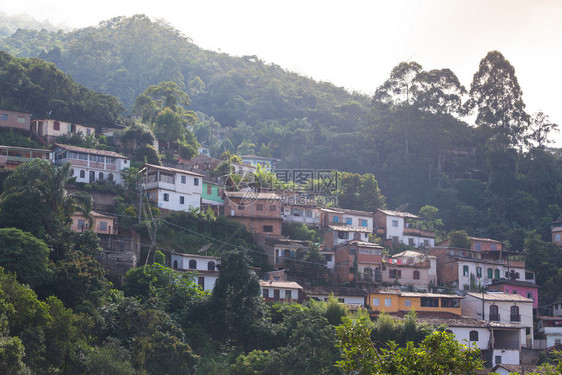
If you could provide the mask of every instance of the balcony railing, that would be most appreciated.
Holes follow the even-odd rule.
[[[500,321],[500,314],[498,313],[494,314],[490,314],[489,319],[491,321]]]
[[[494,344],[494,349],[502,349],[515,350],[519,350],[520,348],[520,343],[517,341],[496,341]]]
[[[519,322],[521,321],[521,317],[520,314],[510,314],[510,321],[513,322]]]

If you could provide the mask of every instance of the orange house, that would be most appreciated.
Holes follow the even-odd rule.
[[[91,214],[93,221],[91,230],[96,233],[101,234],[118,234],[115,225],[116,217],[99,213],[92,211]],[[76,232],[83,232],[90,229],[88,221],[85,217],[77,213],[71,215],[72,222],[71,229]]]
[[[419,312],[443,312],[450,313],[461,316],[461,301],[463,297],[455,295],[427,293],[405,292],[395,289],[379,289],[370,293],[367,302],[373,313],[377,314],[382,312],[389,313],[406,313],[412,310]]]

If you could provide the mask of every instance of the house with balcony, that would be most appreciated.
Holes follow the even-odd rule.
[[[518,335],[508,334],[504,337],[499,337],[498,340],[503,340],[507,342],[514,348],[524,347],[529,348],[533,348],[533,300],[521,296],[517,294],[509,294],[494,292],[468,292],[462,306],[462,315],[491,322],[497,322],[505,324],[514,324],[522,328]]]
[[[332,225],[344,225],[356,228],[366,229],[369,233],[373,233],[373,213],[371,212],[362,211],[346,209],[330,208],[322,208],[320,211],[320,216],[321,226],[326,227]]]
[[[464,316],[441,316],[445,314],[435,313],[437,314],[423,314],[417,317],[418,322],[439,326],[443,325],[447,326],[447,330],[454,334],[456,340],[463,344],[477,347],[481,353],[481,359],[485,362],[485,366],[489,368],[498,364],[519,365],[520,361],[520,347],[518,339],[523,328],[519,325],[510,323],[490,322]]]
[[[249,231],[256,235],[272,237],[281,237],[281,231],[282,222],[281,213],[281,197],[274,193],[255,192],[249,190],[233,192],[224,191],[225,211],[225,215],[229,218],[245,225]]]
[[[383,247],[377,244],[367,242],[358,240],[352,240],[344,243],[333,248],[335,255],[335,260],[334,267],[337,277],[338,283],[342,284],[355,283],[373,283],[381,281],[382,255]]]
[[[324,232],[324,245],[326,250],[330,250],[337,246],[342,245],[350,241],[358,241],[369,242],[369,236],[371,233],[368,228],[355,227],[345,224],[338,224],[334,223],[323,228]]]
[[[460,290],[472,290],[489,286],[503,278],[515,281],[521,281],[534,284],[535,280],[534,272],[526,270],[524,261],[508,259],[491,259],[486,257],[487,253],[478,250],[444,247],[441,246],[430,249],[428,253],[437,257],[437,273],[438,285],[455,287]]]
[[[28,135],[30,130],[31,122],[31,115],[30,113],[0,109],[0,128],[10,129],[16,129],[21,131]]]
[[[562,316],[537,316],[537,326],[539,335],[543,336],[546,340],[546,347],[550,347],[558,344],[562,344]]]
[[[203,179],[201,174],[179,169],[148,164],[145,164],[139,172],[142,176],[142,186],[148,197],[151,201],[156,202],[159,208],[171,211],[187,211],[194,208],[200,208],[201,202]]]
[[[55,142],[58,137],[65,134],[81,134],[85,136],[95,135],[95,127],[83,125],[52,119],[39,119],[31,121],[31,132],[36,136],[48,144]]]
[[[11,169],[17,168],[20,164],[29,162],[33,159],[41,159],[45,160],[52,161],[52,154],[51,150],[9,146],[0,145],[0,168]]]
[[[383,244],[388,247],[392,247],[395,244],[403,244],[417,248],[427,248],[435,246],[435,237],[434,233],[422,230],[416,227],[416,221],[419,220],[419,216],[406,212],[389,210],[377,209],[374,214],[374,219],[375,233],[383,239]]]
[[[437,267],[436,256],[428,255],[414,251],[408,250],[394,255],[384,260],[382,267],[381,278],[383,283],[397,283],[401,285],[410,285],[419,289],[427,289],[431,286],[437,285]]]
[[[260,287],[262,296],[266,302],[276,302],[283,301],[291,303],[299,303],[304,300],[303,287],[296,282],[292,281],[286,281],[260,280]]]
[[[196,280],[195,280],[201,289],[207,291],[212,291],[219,275],[218,266],[220,262],[217,257],[190,254],[176,253],[172,253],[171,260],[172,268],[179,272],[193,272],[196,276]]]
[[[316,227],[316,228],[320,226],[320,209],[314,205],[310,204],[303,204],[293,203],[291,204],[283,204],[282,211],[282,216],[283,222],[292,222],[305,224],[312,227]]]
[[[91,149],[68,145],[59,144],[55,143],[52,149],[54,164],[61,164],[70,162],[72,166],[71,172],[72,176],[76,178],[76,182],[87,183],[93,183],[97,181],[104,181],[113,182],[117,184],[123,184],[121,173],[123,170],[130,167],[130,160],[124,156],[115,152],[102,150]]]
[[[309,241],[305,241],[286,239],[274,239],[272,242],[273,254],[268,254],[268,263],[273,265],[274,268],[281,268],[288,262],[298,260],[303,260],[310,247]],[[271,247],[267,247],[268,250]]]

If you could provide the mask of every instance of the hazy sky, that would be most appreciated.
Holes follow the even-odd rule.
[[[542,110],[562,126],[562,108],[556,87],[562,87],[562,1],[532,0],[423,0],[417,1],[389,0],[385,1],[367,0],[332,1],[300,0],[271,1],[263,0],[208,0],[190,1],[100,0],[83,2],[74,0],[19,0],[4,3],[1,9],[9,14],[27,13],[37,19],[79,27],[96,25],[99,21],[116,16],[142,13],[151,17],[164,19],[188,36],[200,47],[236,55],[256,55],[262,59],[307,76],[371,95],[388,76],[391,69],[401,61],[415,60],[426,69],[451,68],[468,89],[480,60],[491,50],[499,50],[513,64],[524,94],[523,98],[530,113]]]

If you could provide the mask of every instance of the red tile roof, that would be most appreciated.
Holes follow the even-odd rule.
[[[55,142],[53,149],[58,148],[64,149],[70,151],[91,154],[100,155],[118,158],[127,159],[128,161],[128,158],[118,153],[112,151],[100,150],[85,148],[76,146],[60,144]]]

